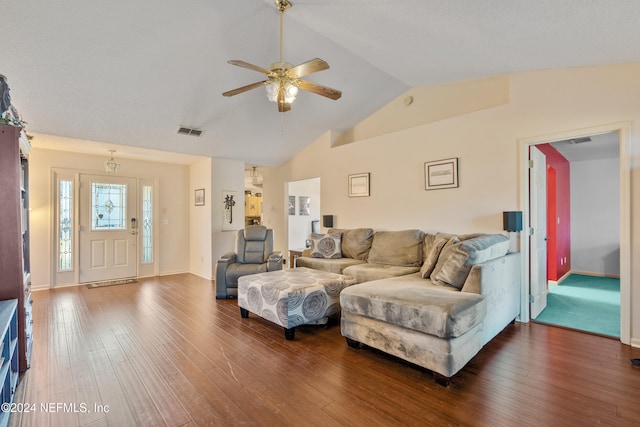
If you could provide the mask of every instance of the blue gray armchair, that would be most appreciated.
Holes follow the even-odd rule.
[[[236,252],[230,252],[223,255],[217,263],[215,286],[216,286],[216,299],[235,298],[238,294],[238,278],[242,276],[270,271],[281,270],[283,260],[281,252],[273,250],[273,230],[260,225],[251,225],[242,230],[237,231]]]

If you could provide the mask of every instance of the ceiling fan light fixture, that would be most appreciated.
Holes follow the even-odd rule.
[[[285,102],[287,103],[291,103],[295,100],[298,93],[298,87],[290,83],[286,83],[284,86],[284,94]]]
[[[273,81],[265,85],[266,93],[268,99],[272,102],[277,102],[277,100],[279,89],[279,83],[275,81]]]
[[[269,69],[239,60],[229,60],[229,64],[266,74],[267,79],[224,92],[222,95],[229,97],[263,86],[265,87],[267,99],[277,104],[279,113],[291,110],[291,105],[295,100],[300,89],[306,91],[320,95],[333,100],[337,100],[342,96],[340,91],[323,86],[301,79],[303,77],[329,68],[329,64],[318,58],[313,59],[295,66],[283,60],[283,22],[284,12],[292,6],[289,0],[274,0],[276,6],[280,13],[280,60],[271,64]]]

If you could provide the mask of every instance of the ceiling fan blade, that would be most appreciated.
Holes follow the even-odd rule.
[[[264,85],[268,80],[263,81],[254,83],[238,88],[228,91],[223,93],[223,97],[224,96],[230,97],[250,90]]]
[[[229,60],[228,63],[237,66],[249,69],[266,74],[270,74],[270,70],[268,70],[262,67],[240,60]]]
[[[318,58],[316,58],[303,63],[298,65],[292,68],[287,71],[287,75],[292,78],[298,78],[320,71],[325,70],[329,68],[329,64],[323,60]]]
[[[328,87],[319,85],[308,81],[300,80],[297,82],[297,86],[301,89],[307,91],[335,100],[339,99],[342,95],[341,91],[336,90]]]
[[[278,105],[278,111],[281,112],[286,112],[290,110],[291,108],[291,104],[286,102],[285,101],[285,96],[284,89],[281,87],[278,93],[277,103]]]

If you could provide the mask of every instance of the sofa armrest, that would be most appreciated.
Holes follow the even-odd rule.
[[[232,252],[229,252],[222,255],[217,262],[219,266],[220,265],[222,264],[226,265],[237,262],[236,261],[236,253]]]
[[[267,271],[272,271],[281,270],[282,268],[283,257],[282,252],[278,251],[275,251],[270,254],[267,261]]]
[[[236,261],[236,253],[232,252],[228,252],[223,255],[218,259],[216,267],[216,277],[215,281],[216,291],[216,299],[223,299],[227,298],[226,283],[226,272],[230,264],[235,263]]]
[[[484,324],[484,344],[488,342],[511,322],[517,318],[520,312],[521,277],[520,273],[521,267],[521,253],[511,253],[504,256],[473,266],[460,292],[470,292],[482,295],[487,300],[487,313]]]

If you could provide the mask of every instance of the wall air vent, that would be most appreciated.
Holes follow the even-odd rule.
[[[196,136],[194,137],[198,137],[204,132],[201,130],[184,127],[180,127],[177,132],[178,134]]]
[[[589,137],[582,137],[578,138],[575,138],[567,140],[568,143],[573,144],[577,144],[589,142],[591,141],[591,138]]]

